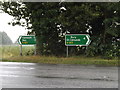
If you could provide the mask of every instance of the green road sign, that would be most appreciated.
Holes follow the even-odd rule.
[[[68,46],[88,46],[90,43],[91,42],[89,38],[91,37],[87,34],[66,34],[65,37],[65,45]]]
[[[36,40],[35,36],[20,36],[18,40],[18,43],[21,45],[32,45],[36,44]]]

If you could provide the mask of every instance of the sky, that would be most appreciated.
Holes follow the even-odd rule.
[[[19,25],[15,26],[9,25],[7,24],[12,21],[13,17],[9,15],[6,13],[0,13],[0,31],[3,32],[3,31],[7,33],[7,34],[11,39],[13,43],[17,40],[20,35],[27,35],[27,30],[25,30],[25,28],[21,26],[17,26]]]

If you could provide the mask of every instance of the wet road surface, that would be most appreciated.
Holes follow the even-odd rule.
[[[71,65],[59,65],[51,64],[53,65],[45,64],[27,63],[22,63],[4,62],[0,62],[0,77],[2,77],[2,88],[118,88],[118,68],[116,67],[101,67],[89,66]]]

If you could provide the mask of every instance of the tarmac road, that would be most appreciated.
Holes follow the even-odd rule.
[[[1,69],[0,73],[0,77],[2,77],[2,88],[118,88],[118,68],[116,67],[100,67],[90,66],[72,65],[67,65],[51,64],[53,65],[47,64],[28,63],[3,62],[0,62],[0,69]]]

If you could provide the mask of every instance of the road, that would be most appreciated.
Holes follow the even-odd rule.
[[[4,62],[0,62],[0,67],[1,71],[0,73],[0,77],[2,77],[2,88],[118,88],[118,68],[116,67],[102,67],[90,66],[72,65],[67,65],[51,64],[53,65],[46,64],[28,63],[22,63]]]

